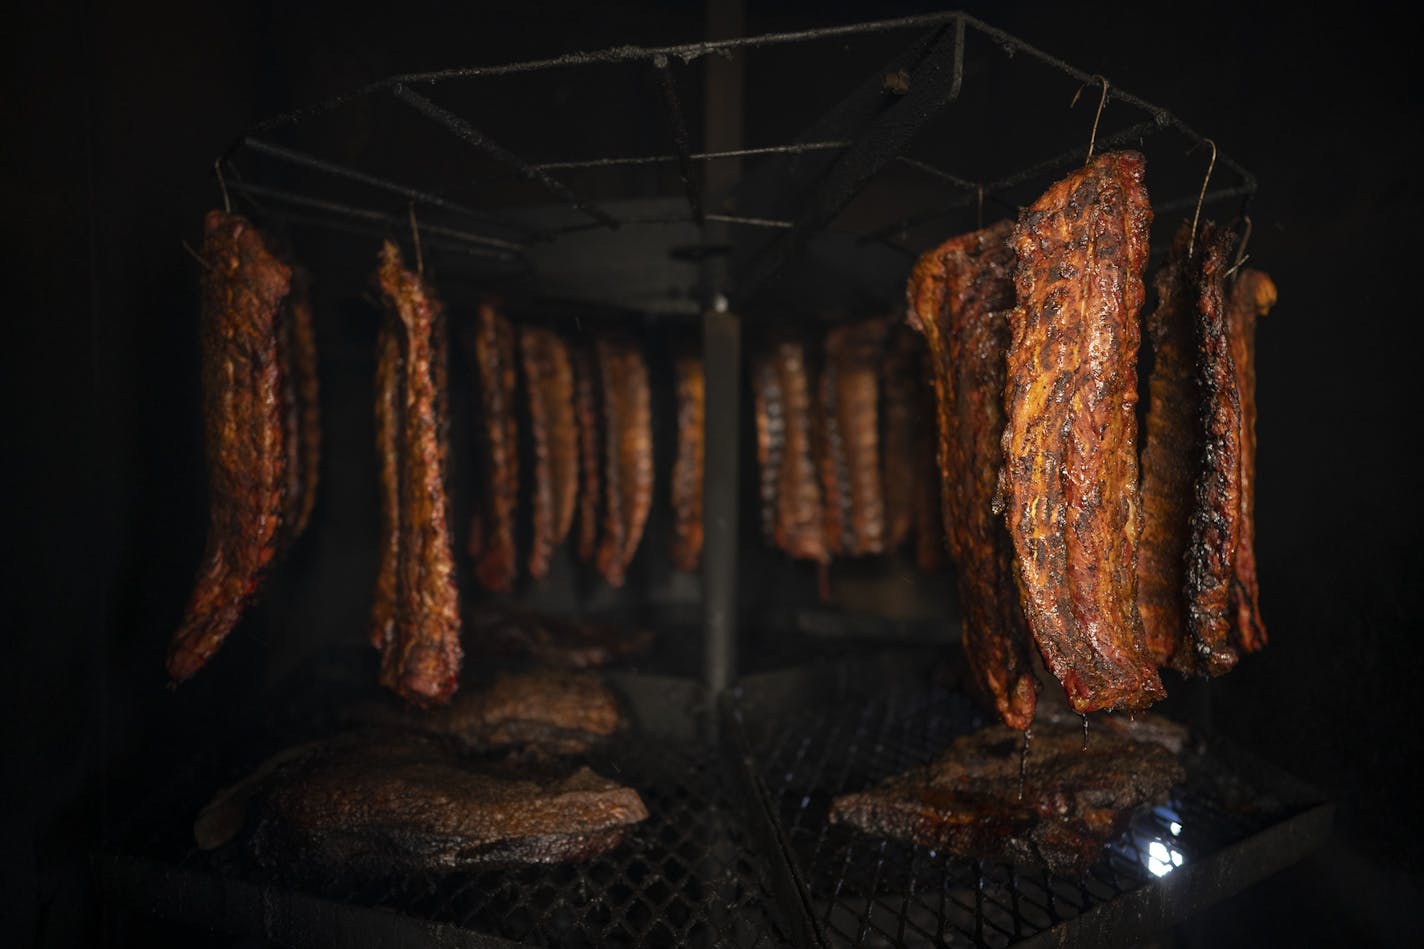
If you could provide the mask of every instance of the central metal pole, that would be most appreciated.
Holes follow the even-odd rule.
[[[704,547],[703,551],[704,675],[709,692],[716,697],[736,678],[738,528],[739,523],[741,330],[739,317],[728,310],[729,285],[727,225],[707,220],[702,228],[704,252],[701,273],[703,348],[706,410],[704,414]],[[743,55],[740,51],[728,57],[706,57],[703,151],[717,151],[741,149],[743,141]],[[708,0],[705,38],[713,40],[737,37],[745,34],[744,0]],[[727,159],[706,163],[704,189],[710,208],[717,211],[740,177],[741,159]]]

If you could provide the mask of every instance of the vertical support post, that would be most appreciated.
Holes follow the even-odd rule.
[[[703,347],[706,411],[704,415],[705,434],[703,587],[706,683],[713,696],[726,688],[735,677],[737,621],[737,584],[740,468],[739,455],[741,328],[740,317],[727,311],[724,296],[719,309],[715,306],[703,315]]]
[[[739,316],[728,311],[727,225],[704,220],[702,230],[704,251],[700,277],[703,306],[703,354],[705,379],[703,604],[704,616],[704,679],[713,699],[736,678],[738,532],[740,476],[740,427],[741,329]],[[743,63],[740,50],[731,57],[711,56],[705,58],[704,151],[738,150],[743,144]],[[706,39],[711,40],[739,37],[745,32],[744,0],[707,0]],[[716,209],[741,176],[740,159],[724,159],[706,163],[704,185],[707,204]]]

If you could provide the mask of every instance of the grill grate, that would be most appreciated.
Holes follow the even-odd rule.
[[[939,687],[910,691],[884,690],[884,697],[805,708],[778,715],[753,707],[741,711],[752,757],[784,831],[792,861],[804,883],[820,939],[830,946],[1007,946],[1040,936],[1083,935],[1076,923],[1127,897],[1150,897],[1157,879],[1197,864],[1307,809],[1266,789],[1246,783],[1221,762],[1196,753],[1187,758],[1188,781],[1175,790],[1169,805],[1140,812],[1083,879],[955,857],[923,847],[867,835],[847,825],[832,825],[825,819],[833,798],[930,761],[960,735],[990,723],[964,694]],[[1268,861],[1261,860],[1257,869],[1264,875]]]
[[[932,759],[957,736],[988,723],[984,714],[953,686],[925,682],[926,650],[879,653],[749,678],[724,698],[721,749],[697,730],[700,689],[683,680],[628,675],[615,680],[639,729],[588,762],[594,769],[639,789],[651,814],[615,851],[589,863],[375,880],[286,878],[254,866],[237,843],[209,854],[195,850],[190,819],[215,790],[246,772],[272,749],[270,740],[241,754],[217,744],[175,769],[116,832],[99,865],[107,899],[149,913],[298,946],[328,944],[335,930],[352,946],[443,940],[450,945],[770,947],[794,943],[840,947],[1009,946],[1043,942],[1111,945],[1145,937],[1300,858],[1324,839],[1331,814],[1310,790],[1219,743],[1186,759],[1188,777],[1166,806],[1143,810],[1082,879],[955,857],[826,822],[830,800]],[[331,729],[309,696],[274,716],[263,732],[293,743]]]
[[[214,792],[251,768],[278,743],[270,740],[238,761],[220,763],[214,750],[183,763],[163,785],[167,794],[146,796],[142,807],[119,830],[111,848],[129,860],[188,872],[166,876],[162,885],[179,889],[196,884],[218,889],[249,885],[270,893],[299,893],[335,904],[339,912],[358,908],[388,910],[414,925],[435,923],[483,938],[495,937],[523,945],[573,947],[632,946],[770,947],[788,942],[768,886],[765,863],[755,857],[716,750],[708,741],[643,731],[585,759],[595,771],[638,789],[650,813],[615,850],[595,860],[556,866],[530,866],[447,874],[413,874],[381,881],[340,876],[289,878],[251,863],[240,840],[211,853],[196,850],[191,837],[191,818]],[[628,698],[636,719],[687,717],[686,691],[645,688]],[[285,944],[307,944],[311,936],[273,926],[271,914],[235,922],[235,927]],[[294,741],[293,731],[279,728],[283,744]],[[281,724],[301,716],[283,714]],[[369,944],[386,944],[371,934]]]

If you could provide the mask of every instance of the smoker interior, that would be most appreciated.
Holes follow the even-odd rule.
[[[362,627],[364,595],[329,596],[333,582],[359,589],[374,532],[351,513],[371,495],[370,435],[355,418],[365,407],[374,311],[361,297],[377,237],[390,234],[410,249],[408,197],[284,161],[274,149],[339,157],[383,180],[412,182],[476,213],[415,200],[425,260],[456,316],[485,288],[506,293],[514,317],[568,326],[626,326],[645,334],[652,349],[699,332],[697,318],[709,290],[700,231],[644,61],[571,97],[569,80],[528,73],[488,91],[451,89],[441,105],[471,117],[493,113],[487,133],[542,166],[612,154],[660,153],[671,159],[650,167],[549,168],[568,187],[623,223],[615,232],[552,200],[547,190],[385,101],[355,115],[288,127],[229,154],[227,186],[237,208],[289,236],[326,278],[318,288],[327,399],[343,404],[332,448],[354,471],[332,476],[319,530],[262,607],[172,709],[204,711],[198,733],[154,729],[154,742],[205,750],[198,759],[152,753],[114,793],[115,826],[95,859],[114,905],[203,924],[222,905],[233,930],[290,944],[328,940],[312,921],[382,943],[443,927],[450,939],[497,937],[530,944],[999,944],[1069,935],[1091,941],[1128,915],[1151,931],[1289,863],[1323,839],[1318,797],[1242,757],[1203,762],[1193,778],[1251,781],[1281,806],[1243,819],[1192,784],[1175,803],[1189,862],[1166,881],[1151,880],[1146,861],[1166,815],[1146,816],[1086,882],[1022,878],[1007,869],[956,863],[893,844],[852,840],[819,821],[829,797],[919,762],[981,717],[958,692],[922,682],[893,662],[879,692],[835,708],[807,686],[829,660],[868,662],[910,642],[956,649],[952,575],[920,578],[896,561],[834,565],[831,604],[817,602],[814,572],[762,550],[751,505],[739,507],[737,670],[751,679],[709,719],[700,685],[704,659],[701,584],[660,565],[667,531],[656,511],[627,592],[591,587],[565,559],[547,583],[520,588],[521,603],[555,612],[651,624],[660,631],[654,650],[617,674],[635,708],[666,701],[666,712],[646,719],[684,723],[667,735],[642,732],[612,753],[655,817],[611,857],[585,867],[387,884],[265,879],[235,859],[207,860],[190,849],[188,820],[205,795],[371,686],[373,657],[330,657],[329,647]],[[796,181],[794,201],[734,207],[739,221],[712,222],[751,347],[769,319],[808,325],[878,312],[894,303],[913,253],[936,239],[1003,216],[1081,158],[1096,87],[1071,111],[1065,104],[1090,76],[1065,74],[971,32],[960,99],[826,220],[801,214],[832,166],[819,155],[747,157],[742,176]],[[747,145],[788,141],[861,83],[881,79],[901,48],[933,31],[923,24],[905,32],[781,47],[769,61],[747,51],[748,77],[802,77],[776,90],[796,108],[749,108]],[[1117,102],[1106,110],[1098,147],[1142,146],[1149,156],[1159,238],[1196,204],[1208,153],[1173,125]],[[1229,161],[1226,141],[1202,213],[1233,218],[1255,181]],[[283,710],[260,728],[245,720],[228,735],[212,731],[216,702],[191,697],[195,689],[243,699],[235,710]],[[701,127],[699,63],[672,60],[687,127]],[[646,106],[574,137],[566,131],[622,90]],[[539,130],[518,123],[520,101],[561,101]],[[742,412],[741,497],[754,497],[748,418]],[[780,270],[739,297],[738,275],[755,275],[783,252]],[[520,254],[488,253],[489,239],[528,244]],[[1175,879],[1196,894],[1161,906]],[[824,83],[826,58],[852,64]],[[325,583],[320,609],[302,583]],[[391,928],[362,927],[373,908]],[[779,243],[800,225],[804,246]],[[292,696],[320,696],[317,712]],[[657,418],[663,452],[670,418]],[[570,138],[589,150],[569,155]]]

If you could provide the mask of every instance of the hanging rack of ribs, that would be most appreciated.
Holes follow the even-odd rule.
[[[758,442],[764,526],[771,543],[792,558],[820,563],[828,561],[824,529],[824,516],[814,450],[812,390],[803,342],[785,337],[772,343],[759,359],[756,365]]]
[[[417,705],[444,705],[457,688],[461,660],[460,615],[445,485],[448,444],[447,420],[446,329],[443,307],[420,276],[404,267],[397,245],[387,240],[381,251],[377,280],[390,319],[398,320],[404,367],[399,387],[398,542],[395,576],[395,604],[392,633],[383,646],[381,683]]]
[[[282,358],[287,419],[288,468],[288,508],[284,516],[288,544],[292,543],[306,531],[314,508],[319,477],[321,441],[316,339],[310,299],[310,276],[304,268],[293,264],[291,289],[281,313],[283,327],[279,341],[283,349]]]
[[[647,368],[640,348],[629,338],[608,335],[595,341],[595,353],[602,396],[605,464],[604,529],[596,556],[596,569],[612,587],[621,587],[626,579],[626,571],[640,543],[651,507],[654,480],[651,423],[651,398]]]
[[[1138,316],[1145,294],[1142,280],[1152,213],[1143,181],[1145,161],[1139,153],[1110,151],[1056,183],[1020,214],[1010,242],[1018,258],[1005,396],[1004,466],[997,493],[1014,545],[1025,614],[1040,651],[1079,714],[1099,709],[1145,707],[1166,695],[1143,632],[1136,601],[1136,556],[1141,525],[1136,438]]]
[[[760,520],[764,537],[769,542],[775,543],[782,474],[782,461],[785,450],[785,409],[776,349],[758,355],[753,366],[752,373],[759,481]]]
[[[1233,668],[1239,657],[1232,643],[1235,624],[1231,601],[1234,577],[1234,559],[1241,535],[1242,409],[1237,372],[1232,359],[1231,325],[1226,312],[1224,281],[1228,251],[1235,244],[1232,232],[1204,221],[1196,245],[1195,320],[1198,349],[1197,380],[1200,402],[1201,463],[1196,475],[1186,568],[1187,626],[1191,647],[1178,650],[1178,666],[1197,674],[1220,675]]]
[[[879,368],[888,326],[883,320],[871,320],[834,328],[827,333],[824,344],[825,365],[821,380],[823,458],[821,462],[827,524],[827,545],[831,553],[859,556],[882,553],[885,539],[885,505],[881,479],[879,433]]]
[[[705,386],[702,360],[698,354],[686,351],[678,356],[675,363],[677,415],[677,450],[671,477],[671,496],[674,515],[672,561],[675,568],[684,571],[696,571],[700,562],[703,539],[703,503]]]
[[[519,483],[516,399],[515,335],[511,324],[493,301],[485,300],[478,307],[474,347],[480,405],[479,438],[481,465],[481,488],[470,532],[469,545],[477,580],[487,591],[512,593],[518,570],[515,534],[515,522]]]
[[[398,317],[388,305],[384,310],[377,332],[375,379],[375,426],[380,502],[380,548],[369,634],[372,645],[384,651],[394,637],[397,600],[397,577],[400,555],[400,464],[403,433],[403,383],[405,368],[401,339],[403,331]]]
[[[1267,644],[1267,635],[1260,613],[1254,542],[1255,470],[1257,407],[1256,397],[1255,338],[1257,320],[1270,312],[1277,300],[1277,289],[1269,277],[1257,269],[1240,270],[1230,290],[1227,308],[1228,329],[1241,407],[1240,472],[1240,527],[1234,563],[1231,605],[1235,620],[1235,643],[1244,652],[1257,652]]]
[[[291,269],[273,254],[252,224],[240,216],[214,210],[206,216],[201,256],[204,266],[201,284],[202,389],[209,491],[209,525],[204,557],[182,620],[171,641],[166,667],[173,682],[182,682],[197,672],[220,646],[260,590],[266,571],[282,541],[286,502],[288,454],[278,320],[291,283]]]
[[[1038,693],[1029,653],[1029,633],[1014,575],[1012,542],[1002,519],[993,513],[994,492],[1002,461],[1000,443],[1004,427],[1003,398],[1009,337],[1008,311],[1014,304],[1012,224],[1004,222],[948,241],[922,256],[913,270],[908,293],[909,322],[925,339],[935,396],[944,533],[956,568],[963,620],[963,644],[975,683],[1005,723],[1022,731],[1032,723]]]
[[[1192,503],[1192,486],[1201,445],[1197,430],[1199,407],[1195,375],[1194,312],[1196,301],[1186,252],[1192,232],[1184,222],[1154,279],[1159,304],[1145,322],[1154,357],[1148,388],[1148,408],[1142,460],[1142,499],[1144,527],[1138,553],[1138,605],[1148,645],[1158,666],[1172,665],[1185,630],[1184,572]]]
[[[578,434],[574,405],[574,377],[567,346],[556,333],[539,327],[522,327],[519,334],[525,393],[534,452],[532,530],[533,537],[529,557],[530,576],[538,579],[547,575],[554,552],[567,535],[572,522],[578,487]]]
[[[598,535],[601,495],[601,433],[599,423],[598,386],[592,355],[586,347],[578,346],[571,350],[574,385],[579,477],[578,496],[578,527],[575,546],[577,559],[582,563],[591,563],[596,555]]]
[[[1154,660],[1184,673],[1219,675],[1235,665],[1238,613],[1234,607],[1236,560],[1243,529],[1244,406],[1234,354],[1244,348],[1224,296],[1225,258],[1235,237],[1208,221],[1194,239],[1185,223],[1155,280],[1160,302],[1147,323],[1154,353],[1143,464],[1144,533],[1139,556],[1139,607]]]

